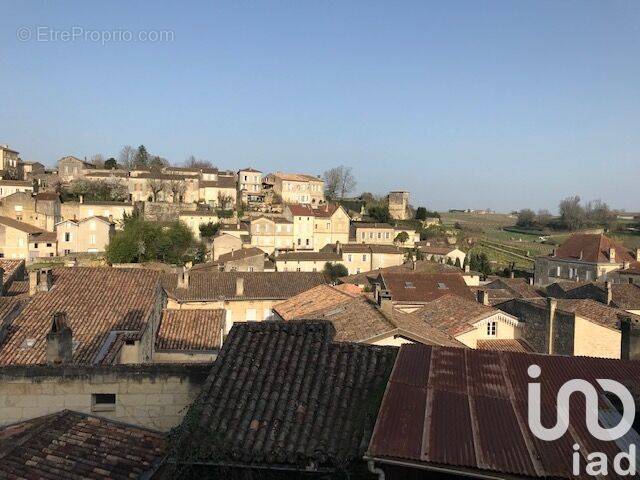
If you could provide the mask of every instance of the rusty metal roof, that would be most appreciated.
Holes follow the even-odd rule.
[[[526,353],[433,347],[417,344],[402,345],[384,396],[373,435],[366,456],[381,462],[402,462],[422,468],[445,468],[453,471],[502,477],[550,478],[572,478],[572,446],[577,442],[581,447],[583,473],[586,463],[585,456],[595,451],[608,453],[610,459],[621,450],[628,450],[629,443],[639,443],[640,437],[633,429],[626,436],[614,442],[601,442],[590,435],[585,424],[585,404],[583,395],[572,395],[570,413],[570,428],[560,439],[549,443],[535,437],[528,427],[528,382],[541,382],[542,422],[546,427],[555,424],[557,391],[566,381],[576,378],[585,379],[594,385],[600,393],[599,415],[601,424],[617,424],[620,416],[597,385],[596,378],[613,379],[624,384],[637,399],[640,392],[640,362],[597,358],[549,356]],[[530,379],[526,370],[531,364],[540,365],[542,373],[538,380]]]

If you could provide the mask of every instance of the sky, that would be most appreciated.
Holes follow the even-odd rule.
[[[149,151],[181,164],[190,155],[209,160],[221,168],[237,169],[248,165],[266,172],[279,170],[318,174],[338,164],[352,167],[358,183],[355,193],[410,190],[412,204],[429,208],[556,209],[559,199],[576,194],[586,200],[603,199],[616,208],[640,211],[640,1],[628,1],[334,1],[318,0],[170,2],[0,1],[0,141],[19,151],[23,159],[53,165],[61,156],[116,156],[123,145],[145,145]]]

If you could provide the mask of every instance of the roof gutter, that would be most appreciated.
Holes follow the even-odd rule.
[[[366,455],[362,458],[367,461],[369,470],[372,473],[377,473],[380,480],[384,480],[384,472],[382,472],[382,478],[378,473],[371,470],[371,466],[375,466],[376,461],[385,464],[411,468],[414,468],[459,476],[468,477],[486,480],[501,480],[519,478],[529,478],[527,477],[515,477],[510,475],[498,476],[490,474],[486,474],[450,468],[398,460],[384,459],[368,457]],[[382,470],[377,468],[374,470]]]

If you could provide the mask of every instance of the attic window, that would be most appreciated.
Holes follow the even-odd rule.
[[[36,339],[32,338],[26,338],[22,343],[20,348],[24,350],[27,349],[33,348],[36,342]]]
[[[405,283],[405,288],[408,289],[414,289],[415,287],[413,283],[414,282],[410,282],[408,281],[406,282]]]
[[[449,289],[448,288],[445,283],[438,282],[438,289],[443,290]]]

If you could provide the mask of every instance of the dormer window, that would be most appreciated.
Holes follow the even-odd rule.
[[[497,322],[495,321],[489,321],[487,324],[487,336],[496,336],[497,332]]]
[[[438,289],[443,290],[449,289],[448,288],[445,283],[438,282]]]

